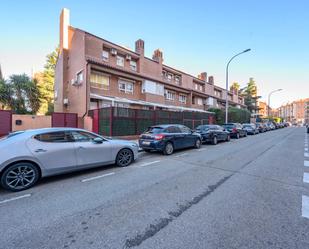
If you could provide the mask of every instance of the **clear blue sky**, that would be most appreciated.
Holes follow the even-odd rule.
[[[63,7],[69,8],[71,12],[71,25],[88,31],[116,43],[134,48],[134,41],[140,38],[145,40],[146,55],[150,57],[156,48],[162,48],[164,55],[164,63],[194,75],[206,70],[209,75],[214,75],[216,84],[224,87],[225,65],[228,59],[234,54],[247,48],[251,48],[252,52],[243,55],[235,60],[231,66],[230,77],[230,82],[238,81],[243,87],[250,77],[254,77],[259,88],[259,93],[265,101],[269,92],[274,89],[283,88],[282,92],[274,94],[272,98],[272,106],[276,107],[285,102],[300,98],[309,97],[309,1],[305,0],[261,0],[257,1],[243,0],[199,1],[195,0],[187,1],[166,0],[146,1],[141,0],[121,1],[116,0],[110,1],[41,1],[40,0],[1,2],[1,15],[0,28],[1,32],[0,47],[0,62],[3,72],[6,77],[14,73],[25,73],[30,74],[32,69],[37,70],[42,69],[45,59],[45,55],[51,51],[57,46],[59,38],[59,14]]]

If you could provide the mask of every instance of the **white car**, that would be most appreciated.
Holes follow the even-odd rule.
[[[111,164],[115,164],[121,167],[129,166],[138,157],[138,145],[133,142],[122,140],[116,140],[103,137],[85,130],[72,128],[47,128],[45,129],[39,129],[16,132],[0,139],[0,183],[3,188],[13,191],[20,191],[32,187],[40,178],[53,175],[71,172],[83,169]]]

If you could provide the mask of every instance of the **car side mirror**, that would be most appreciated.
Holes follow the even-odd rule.
[[[97,137],[93,139],[93,142],[96,144],[102,144],[104,140],[102,138],[98,137]]]

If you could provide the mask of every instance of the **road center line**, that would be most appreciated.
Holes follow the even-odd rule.
[[[309,183],[309,173],[304,173],[303,180],[304,183]]]
[[[304,195],[302,197],[302,216],[306,218],[309,218],[309,197]]]
[[[109,173],[102,175],[97,176],[89,178],[88,178],[81,180],[82,183],[98,179],[108,176],[116,174],[114,173],[116,172],[112,172],[110,173]]]
[[[156,161],[150,162],[139,165],[137,166],[139,167],[143,167],[154,164],[162,161],[158,160]]]
[[[0,201],[0,204],[2,204],[13,201],[18,200],[24,198],[30,197],[32,195],[30,194],[26,194],[24,195],[15,197],[8,199],[7,199]]]

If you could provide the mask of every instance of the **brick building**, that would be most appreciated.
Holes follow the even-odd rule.
[[[135,42],[135,52],[77,28],[72,27],[69,22],[69,10],[63,9],[60,16],[60,54],[56,66],[55,89],[55,112],[75,112],[80,117],[86,116],[89,110],[108,106],[129,107],[148,109],[183,110],[204,112],[210,107],[224,107],[226,92],[223,88],[214,85],[214,76],[207,77],[207,73],[203,72],[197,77],[191,75],[163,64],[163,53],[159,50],[155,50],[152,58],[146,58],[145,53],[145,42],[140,39]],[[243,98],[232,92],[228,92],[230,106],[245,107]]]
[[[299,124],[302,124],[306,122],[307,108],[307,106],[309,102],[309,98],[305,98],[307,99],[302,99],[291,102],[281,106],[278,108],[279,116],[286,120],[286,121]]]

